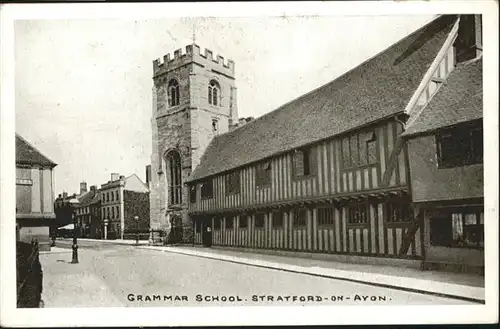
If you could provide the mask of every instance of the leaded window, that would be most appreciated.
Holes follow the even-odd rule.
[[[173,79],[169,81],[168,87],[169,105],[172,106],[176,106],[180,104],[180,90],[178,81],[175,79]]]

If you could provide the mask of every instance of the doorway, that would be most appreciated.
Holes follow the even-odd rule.
[[[202,220],[202,227],[203,231],[202,236],[202,242],[205,247],[211,247],[212,243],[212,221],[210,217],[204,217]]]

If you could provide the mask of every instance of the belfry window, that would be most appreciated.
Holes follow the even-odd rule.
[[[169,81],[168,87],[169,105],[172,106],[176,106],[180,104],[180,90],[178,81],[174,79],[173,79]]]
[[[173,151],[168,153],[167,157],[167,161],[169,173],[169,180],[168,184],[169,192],[169,198],[170,204],[178,204],[182,203],[182,193],[181,170],[181,161],[179,153],[177,151]]]
[[[220,105],[220,101],[221,93],[220,94],[221,89],[219,83],[215,80],[211,80],[208,87],[208,98],[209,104],[214,105]]]

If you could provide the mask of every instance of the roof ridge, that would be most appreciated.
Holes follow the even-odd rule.
[[[124,181],[125,180],[133,176],[136,176],[140,183],[142,183],[146,189],[148,189],[149,192],[149,188],[147,184],[143,181],[142,180],[136,173],[132,173],[132,174],[126,177],[125,177]]]
[[[366,64],[372,60],[389,51],[401,43],[405,42],[409,38],[413,36],[413,35],[429,26],[436,21],[446,16],[456,16],[454,15],[439,15],[411,33],[403,37],[397,41],[391,44],[372,56],[368,58],[359,64],[352,67],[348,70],[334,78],[328,82],[321,85],[297,97],[292,99],[276,108],[258,117],[239,127],[238,128],[246,127],[259,120],[284,108],[288,105],[293,103],[311,94],[324,88],[348,75],[353,71]],[[233,129],[217,136],[226,135],[233,132],[238,129]]]
[[[434,94],[424,105],[420,105],[416,112],[407,122],[406,127],[407,128],[413,125],[426,110],[428,106],[432,101],[434,97],[439,93],[439,90],[444,86],[439,86]],[[461,70],[465,69],[470,65],[472,65],[481,61],[482,57],[476,58],[468,61],[459,63],[455,65],[455,68],[448,74],[450,75],[459,73]],[[460,101],[456,101],[450,104],[450,106],[458,104],[462,102],[461,99]],[[482,92],[471,96],[469,97],[471,98],[479,96],[482,96]],[[449,75],[446,79],[449,80]]]

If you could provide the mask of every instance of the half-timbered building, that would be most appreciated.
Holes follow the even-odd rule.
[[[419,260],[423,259],[425,254],[423,221],[415,214],[412,198],[412,187],[407,140],[401,137],[407,127],[407,120],[423,110],[456,66],[456,51],[460,17],[456,15],[443,15],[333,81],[287,103],[277,109],[236,128],[208,129],[205,135],[207,143],[204,149],[195,147],[200,158],[183,160],[182,143],[172,150],[182,154],[179,167],[188,171],[173,182],[166,181],[165,186],[176,186],[180,180],[185,186],[181,205],[185,212],[184,222],[192,226],[192,241],[197,244],[263,249],[268,249]],[[160,124],[153,123],[153,165],[158,171],[158,176],[163,174],[162,166],[167,166],[172,146],[158,147]],[[164,134],[170,136],[171,146],[181,135],[170,128]],[[158,201],[161,205],[152,205],[152,227],[155,220],[153,208],[169,209],[169,203]],[[166,191],[158,194],[166,201],[168,194],[167,188],[160,188]],[[226,117],[232,120],[234,113],[230,108]],[[198,130],[194,136],[198,137],[204,130]],[[155,104],[164,104],[156,97]],[[155,73],[159,70],[155,62]]]
[[[483,132],[483,75],[481,19],[480,15],[461,16],[457,33],[466,37],[454,39],[455,57],[452,71],[439,79],[433,74],[434,82],[441,85],[435,96],[419,111],[415,112],[409,119],[403,137],[408,144],[412,199],[416,216],[421,218],[423,227],[422,238],[425,249],[425,268],[448,268],[484,273],[484,225]],[[436,72],[441,69],[443,63],[435,67]]]

